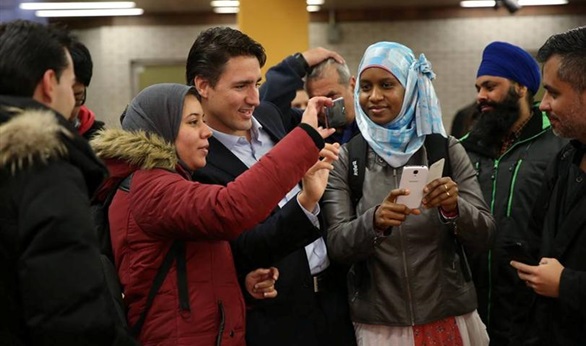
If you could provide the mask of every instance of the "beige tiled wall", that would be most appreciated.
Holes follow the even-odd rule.
[[[94,62],[94,74],[88,91],[87,106],[96,113],[96,117],[106,122],[107,126],[114,127],[119,125],[119,116],[133,96],[132,89],[132,81],[131,62],[137,60],[185,60],[192,44],[198,33],[208,27],[201,26],[150,26],[146,27],[132,26],[121,26],[117,27],[106,27],[75,32],[88,47]]]
[[[328,23],[310,23],[310,45],[327,47],[338,51],[345,57],[352,71],[355,71],[364,50],[369,44],[383,40],[400,42],[412,48],[416,54],[423,53],[431,61],[437,76],[434,84],[442,105],[444,123],[449,131],[452,118],[457,109],[474,100],[475,95],[474,82],[483,47],[494,40],[503,40],[519,45],[530,51],[536,51],[551,34],[586,24],[586,16],[518,16],[481,18],[394,22],[355,22],[338,24],[343,36],[338,44],[329,44],[327,39]],[[109,126],[118,126],[118,117],[131,97],[131,61],[138,59],[157,59],[184,60],[194,39],[206,26],[141,27],[121,26],[79,31],[78,35],[89,47],[95,62],[94,76],[88,95],[88,106],[94,110],[98,117],[106,121]]]

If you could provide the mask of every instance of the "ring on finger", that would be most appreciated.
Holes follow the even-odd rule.
[[[449,198],[450,197],[450,193],[447,191],[446,190],[446,194]]]
[[[448,190],[447,184],[444,184],[444,187],[445,191],[449,191]]]

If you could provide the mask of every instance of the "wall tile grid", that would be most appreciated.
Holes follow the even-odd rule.
[[[336,50],[344,56],[351,70],[355,72],[363,52],[368,45],[381,40],[396,41],[409,46],[417,55],[423,52],[431,62],[437,77],[434,84],[441,102],[446,131],[450,129],[453,116],[457,110],[475,99],[474,82],[483,47],[495,40],[503,40],[519,45],[530,51],[536,51],[551,34],[586,24],[586,16],[532,16],[516,17],[501,17],[393,22],[354,22],[338,24],[342,33],[342,40],[335,44],[328,43],[327,35],[328,23],[310,23],[310,47],[321,46]],[[127,26],[114,26],[76,32],[91,50],[94,61],[94,76],[88,94],[88,106],[109,126],[118,126],[119,115],[131,98],[131,61],[139,59],[155,59],[184,60],[197,34],[209,26],[155,26],[149,27]]]

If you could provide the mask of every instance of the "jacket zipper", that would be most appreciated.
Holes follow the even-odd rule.
[[[409,304],[410,313],[411,325],[415,325],[414,318],[414,312],[413,301],[410,282],[410,277],[408,273],[407,262],[407,257],[405,252],[404,239],[404,234],[402,225],[398,227],[399,229],[399,235],[401,246],[401,250],[403,262],[403,267],[406,280],[406,285]],[[395,186],[399,187],[399,182],[397,176],[397,169],[393,167],[393,175]]]
[[[223,304],[221,300],[218,300],[217,305],[218,303],[218,308],[220,315],[220,321],[218,333],[216,340],[216,346],[221,346],[222,342],[223,333],[225,328],[225,314]]]

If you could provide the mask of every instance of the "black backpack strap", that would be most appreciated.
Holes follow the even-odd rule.
[[[177,275],[178,290],[179,300],[179,307],[180,311],[185,312],[190,312],[190,306],[188,292],[187,280],[186,259],[186,243],[183,241],[177,241],[176,255]]]
[[[148,294],[145,306],[137,321],[130,329],[133,336],[138,337],[144,324],[147,315],[158,292],[170,270],[174,259],[177,265],[177,280],[180,309],[182,311],[190,311],[187,281],[186,260],[186,246],[185,241],[175,240],[164,257],[163,261],[156,274]],[[107,223],[109,207],[116,193],[119,189],[129,193],[133,174],[131,174],[119,182],[116,187],[109,192],[103,204]],[[104,238],[107,243],[107,247],[102,247],[102,252],[109,251],[106,255],[108,259],[103,258],[103,261],[108,261],[112,268],[104,267],[112,272],[110,273],[105,273],[117,278],[117,274],[109,259],[113,258],[108,227],[107,237]],[[118,313],[122,313],[123,309],[119,309]],[[120,320],[126,321],[126,316]]]
[[[118,324],[126,330],[128,327],[126,313],[126,307],[123,300],[122,289],[116,268],[114,264],[114,259],[111,241],[109,222],[109,209],[116,194],[119,189],[124,189],[123,185],[128,184],[128,189],[131,176],[117,182],[108,192],[103,202],[92,201],[92,215],[100,247],[100,255],[101,265],[107,287],[113,302],[113,308],[117,317]]]
[[[358,133],[348,142],[347,146],[349,158],[348,173],[348,182],[350,189],[352,202],[355,208],[362,197],[362,190],[365,173],[368,149],[368,145],[362,134]]]
[[[175,259],[177,260],[178,289],[179,293],[181,311],[186,305],[186,310],[190,311],[189,302],[187,294],[187,284],[185,252],[185,241],[175,240],[163,259],[163,261],[156,274],[152,285],[149,291],[145,307],[136,323],[131,328],[131,332],[133,336],[138,337],[141,331],[149,311],[152,306],[154,299],[168,274]]]
[[[186,243],[183,241],[175,240],[166,254],[156,274],[148,294],[145,307],[136,323],[130,328],[133,336],[138,337],[141,331],[149,311],[152,306],[154,299],[161,287],[170,270],[174,259],[176,264],[177,280],[180,309],[182,311],[190,311],[190,306],[188,292],[186,262]],[[129,192],[132,178],[132,174],[120,182],[119,189]]]
[[[431,134],[426,136],[425,145],[427,153],[429,166],[430,165],[444,157],[445,161],[442,176],[445,177],[452,177],[452,171],[449,150],[449,139],[439,134]],[[463,245],[454,234],[454,244],[456,251],[461,261],[461,267],[465,282],[471,281],[472,277],[466,253]]]
[[[427,135],[424,143],[427,153],[428,162],[430,166],[437,161],[444,158],[445,160],[442,176],[445,177],[452,177],[452,172],[450,159],[449,152],[449,139],[439,134],[434,134]]]

